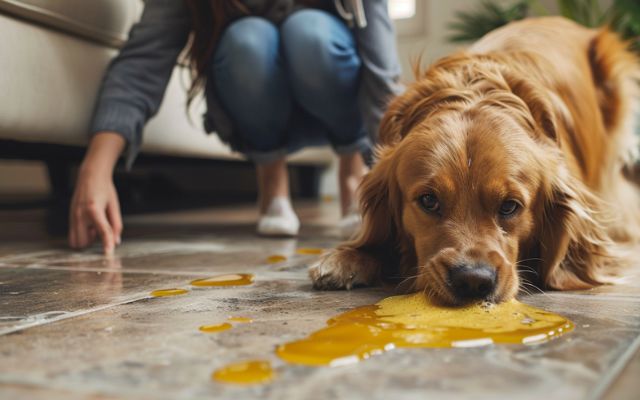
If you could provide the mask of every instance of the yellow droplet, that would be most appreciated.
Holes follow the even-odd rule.
[[[327,203],[332,202],[336,200],[335,196],[331,195],[323,195],[322,197],[322,201]]]
[[[265,383],[275,379],[275,373],[268,361],[257,360],[231,364],[217,370],[213,373],[212,378],[220,382],[247,385]]]
[[[232,328],[232,325],[228,323],[219,323],[221,324],[204,325],[199,327],[200,332],[210,333],[214,333],[224,331]]]
[[[254,276],[251,274],[229,274],[225,275],[221,275],[208,278],[200,279],[195,280],[190,283],[193,286],[201,287],[218,286],[237,286],[248,285],[252,283]]]
[[[241,323],[250,323],[254,321],[250,318],[246,317],[238,317],[232,316],[228,318],[228,321],[232,322]]]
[[[430,303],[424,294],[419,293],[411,295],[389,297],[376,304],[354,309],[329,320],[326,327],[313,333],[304,339],[279,346],[276,350],[277,355],[287,362],[312,366],[327,365],[332,366],[353,363],[398,347],[471,347],[506,343],[519,344],[540,343],[571,331],[574,327],[573,323],[562,316],[541,310],[514,300],[491,307],[487,307],[480,304],[459,308],[438,307]]]
[[[287,260],[287,257],[286,257],[282,255],[271,255],[273,256],[269,256],[266,261],[270,264],[274,264],[282,262]]]
[[[188,290],[175,288],[172,288],[168,289],[164,289],[156,290],[151,292],[151,296],[156,297],[164,297],[180,295],[185,294],[189,292]]]
[[[297,249],[296,253],[300,255],[320,255],[324,253],[324,249],[318,248],[301,248]]]

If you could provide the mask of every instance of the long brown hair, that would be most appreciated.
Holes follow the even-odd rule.
[[[191,34],[185,55],[190,70],[191,80],[191,86],[188,91],[187,108],[194,99],[205,87],[207,78],[206,70],[222,33],[232,19],[249,14],[249,10],[241,0],[184,0],[191,16]]]

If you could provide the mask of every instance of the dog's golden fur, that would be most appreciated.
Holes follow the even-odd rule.
[[[309,271],[316,288],[350,288],[356,285],[371,285],[385,278],[399,278],[407,289],[422,290],[435,301],[449,305],[462,304],[449,287],[448,270],[458,262],[481,262],[492,266],[497,273],[497,285],[488,299],[497,303],[514,297],[521,286],[521,274],[529,272],[540,287],[564,290],[589,288],[607,281],[625,258],[619,249],[622,243],[636,243],[640,237],[640,199],[637,189],[621,174],[629,150],[637,148],[632,131],[638,74],[638,62],[616,35],[606,30],[591,30],[557,17],[523,20],[492,32],[466,51],[442,59],[420,74],[404,94],[392,101],[382,122],[376,163],[361,185],[362,228],[353,240],[337,248]],[[426,194],[437,200],[438,211],[425,210],[422,200]],[[504,206],[507,201],[516,202],[516,212],[507,216],[499,214]]]

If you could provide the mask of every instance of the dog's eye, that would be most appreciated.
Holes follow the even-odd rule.
[[[419,202],[421,207],[426,211],[430,213],[439,213],[440,209],[440,205],[439,201],[435,195],[431,194],[424,194],[419,197]]]
[[[508,217],[514,215],[519,208],[520,207],[519,203],[514,200],[505,200],[501,205],[499,211],[500,215],[504,217]]]

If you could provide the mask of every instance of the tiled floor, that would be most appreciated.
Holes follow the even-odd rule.
[[[315,257],[295,254],[297,248],[328,248],[338,243],[332,226],[338,218],[335,203],[299,207],[304,229],[299,239],[260,239],[253,235],[254,212],[249,208],[197,211],[127,218],[125,243],[113,259],[104,259],[95,248],[77,254],[66,249],[63,241],[49,240],[40,227],[42,214],[31,212],[0,212],[0,399],[171,399],[204,398],[247,399],[251,398],[292,399],[346,398],[351,399],[495,398],[524,399],[640,398],[638,347],[640,343],[640,275],[631,274],[626,284],[586,292],[537,294],[520,297],[523,301],[567,316],[576,323],[576,330],[565,337],[541,345],[487,347],[467,349],[400,349],[351,366],[311,368],[287,365],[273,354],[274,346],[306,335],[323,326],[328,318],[348,309],[375,302],[391,293],[379,288],[342,292],[316,292],[311,289],[305,270]],[[216,368],[232,362],[258,358],[270,360],[279,376],[273,383],[246,388],[215,383],[210,376]],[[193,289],[190,280],[227,272],[255,273],[256,283],[245,287]],[[252,317],[253,324],[236,324],[231,330],[211,335],[198,332],[199,325],[222,322],[230,315]],[[192,289],[187,295],[151,299],[150,291],[169,287]],[[267,256],[282,253],[289,260],[272,266],[266,263]]]

